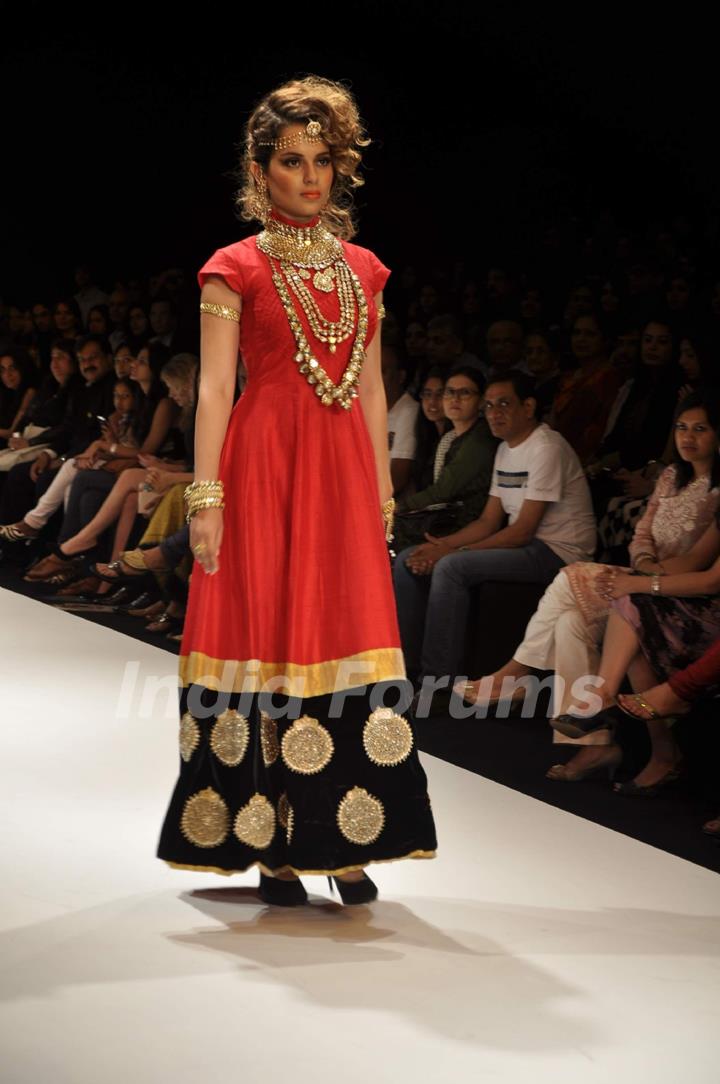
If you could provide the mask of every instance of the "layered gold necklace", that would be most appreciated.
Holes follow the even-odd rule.
[[[320,223],[305,227],[295,227],[270,216],[263,231],[257,236],[257,246],[269,259],[273,280],[298,347],[293,359],[325,407],[337,404],[348,411],[356,397],[360,371],[365,357],[364,340],[368,324],[368,305],[359,279],[346,262],[341,242]],[[355,333],[349,361],[339,384],[335,384],[314,355],[292,300],[291,291],[305,313],[312,335],[334,354],[338,345]],[[325,317],[305,282],[311,278],[316,289],[325,293],[337,292],[340,318],[332,320]]]

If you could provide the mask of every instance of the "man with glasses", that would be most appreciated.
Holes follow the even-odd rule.
[[[462,663],[471,588],[488,581],[549,584],[564,564],[592,558],[596,542],[596,527],[587,482],[576,454],[562,436],[537,420],[533,381],[525,374],[514,369],[490,381],[485,393],[485,416],[493,435],[502,441],[495,456],[491,492],[480,517],[456,532],[443,538],[429,537],[427,544],[400,552],[393,568],[400,629],[408,675],[412,679],[432,678],[439,690],[451,688]],[[438,696],[432,706],[445,707],[450,696]],[[488,624],[488,635],[492,635],[491,616],[483,615]]]

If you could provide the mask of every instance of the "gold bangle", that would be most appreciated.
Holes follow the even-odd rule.
[[[229,306],[222,304],[207,302],[200,302],[200,311],[221,317],[239,323],[241,315],[240,311]]]
[[[377,319],[380,320],[384,319],[387,315],[384,303],[381,302],[377,307]]]

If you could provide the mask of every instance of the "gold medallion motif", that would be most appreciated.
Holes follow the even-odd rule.
[[[314,774],[321,771],[329,762],[334,752],[334,745],[329,731],[319,723],[317,719],[306,716],[302,716],[294,722],[284,735],[282,741],[282,758],[290,769],[302,774]]]
[[[293,832],[294,824],[294,811],[292,807],[288,805],[288,813],[286,835],[288,845],[291,841]]]
[[[277,728],[277,722],[267,713],[261,710],[261,726],[260,733],[262,754],[265,766],[270,766],[276,761],[279,755],[280,751]]]
[[[186,801],[181,820],[181,829],[183,834],[190,842],[199,847],[208,848],[217,846],[223,842],[227,834],[229,825],[229,810],[221,796],[210,786],[192,796]]]
[[[268,799],[257,793],[252,796],[247,804],[237,812],[234,823],[234,833],[240,841],[256,849],[263,849],[269,846],[275,832],[276,820],[274,808]]]
[[[365,725],[363,733],[363,744],[368,757],[372,762],[380,766],[396,766],[407,758],[413,746],[413,736],[411,727],[405,718],[397,714],[391,708],[378,708],[370,715]]]
[[[286,793],[284,791],[278,800],[277,811],[277,818],[279,823],[282,827],[287,828],[288,822],[288,815],[290,807],[288,798]]]
[[[200,730],[196,721],[190,712],[185,712],[182,716],[180,721],[179,738],[179,746],[181,757],[187,763],[191,758],[193,753],[200,741]]]
[[[337,820],[340,831],[345,838],[354,843],[367,844],[374,842],[381,833],[385,821],[383,806],[379,799],[367,792],[364,788],[354,787],[345,794],[338,807]]]
[[[236,766],[242,761],[248,746],[250,733],[248,720],[241,714],[233,709],[228,709],[218,716],[212,730],[210,742],[212,750],[221,762],[227,766],[232,767]]]
[[[328,293],[334,289],[335,273],[334,269],[332,266],[322,270],[318,270],[313,277],[313,283],[316,289]]]

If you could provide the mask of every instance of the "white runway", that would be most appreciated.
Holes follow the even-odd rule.
[[[577,1084],[647,1080],[655,1084],[716,1084],[720,1076],[717,1015],[720,947],[720,879],[718,875],[424,755],[439,838],[438,858],[369,867],[383,898],[369,907],[344,909],[329,898],[323,878],[305,877],[313,905],[292,911],[266,908],[253,894],[257,871],[234,877],[172,870],[153,856],[177,768],[176,656],[0,589],[2,855],[0,1077],[3,1084],[193,1084],[203,1081],[435,1084],[439,1081]],[[148,681],[164,679],[169,694],[152,702]]]

